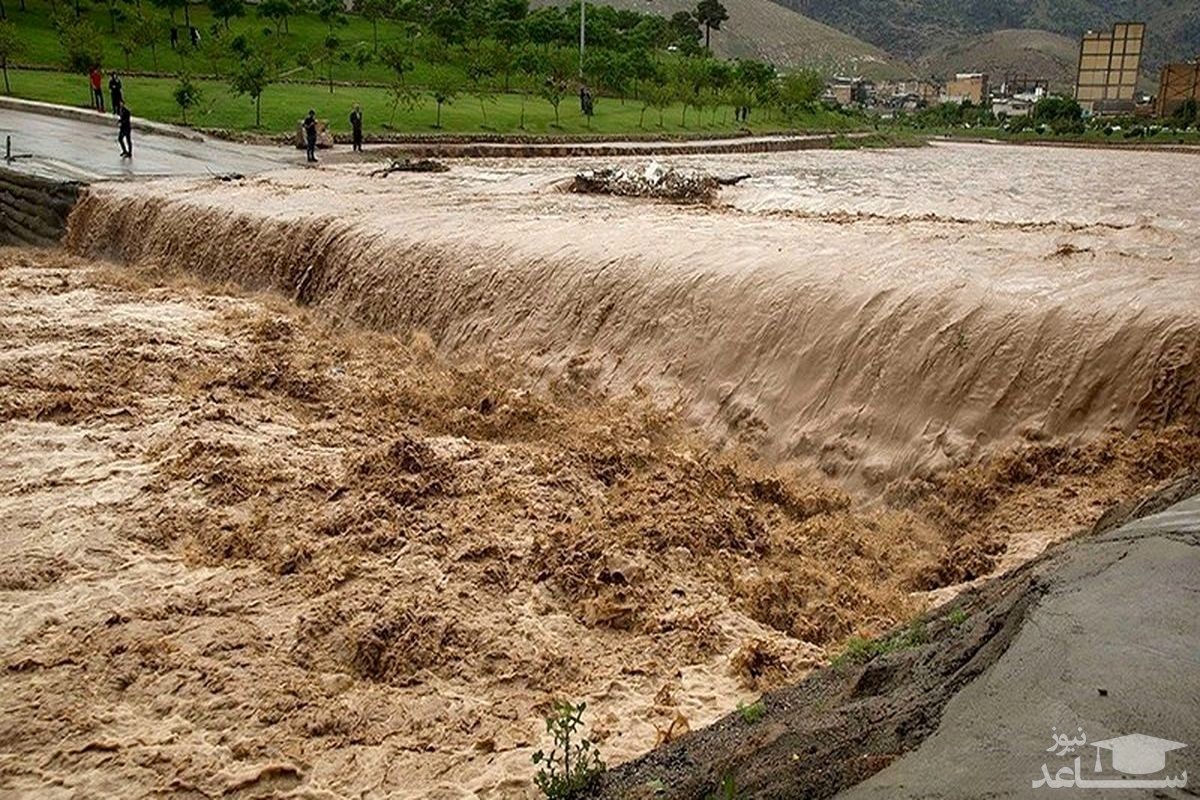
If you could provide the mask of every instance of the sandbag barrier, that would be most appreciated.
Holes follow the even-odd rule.
[[[0,244],[29,245],[44,247],[56,246],[64,236],[68,216],[85,185],[74,181],[60,181],[29,175],[0,166]]]

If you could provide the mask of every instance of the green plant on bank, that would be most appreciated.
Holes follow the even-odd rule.
[[[732,772],[726,772],[723,777],[716,791],[708,796],[706,800],[736,800],[739,796],[737,788],[735,776]]]
[[[838,667],[849,664],[863,664],[881,655],[912,648],[925,644],[929,638],[923,620],[914,620],[906,628],[887,637],[872,639],[854,636],[849,639],[841,653],[831,661],[831,666]]]
[[[605,766],[592,742],[582,736],[581,730],[583,713],[586,709],[586,702],[576,706],[564,701],[555,704],[552,712],[545,720],[547,732],[553,737],[553,748],[548,754],[541,750],[537,751],[532,758],[534,764],[540,767],[534,782],[549,800],[574,800],[581,797],[592,788],[605,770]]]
[[[737,709],[742,719],[748,724],[754,724],[758,722],[765,716],[766,712],[765,704],[761,698],[750,704],[739,703]]]
[[[187,113],[189,109],[198,105],[202,96],[202,91],[186,73],[180,76],[178,84],[173,91],[173,97],[181,112],[183,123],[187,124]]]
[[[947,614],[946,620],[954,627],[958,627],[965,623],[969,618],[969,613],[962,608],[957,606]]]

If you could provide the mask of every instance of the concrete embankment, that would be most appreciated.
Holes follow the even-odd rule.
[[[25,174],[0,167],[0,243],[51,246],[57,244],[65,232],[67,218],[79,197],[84,184],[71,181],[59,181]]]

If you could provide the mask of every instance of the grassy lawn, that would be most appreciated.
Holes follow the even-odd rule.
[[[330,93],[320,48],[327,29],[314,15],[295,15],[279,38],[284,50],[282,76],[289,82],[270,85],[262,96],[262,132],[289,133],[310,107],[316,109],[320,118],[329,120],[334,132],[347,132],[349,111],[355,102],[363,105],[367,135],[386,133],[436,133],[437,105],[426,93],[413,109],[400,108],[393,117],[391,101],[382,86],[392,77],[387,67],[375,60],[361,67],[351,62],[334,64],[333,80],[360,85],[336,85]],[[590,128],[573,95],[561,102],[557,124],[553,107],[541,97],[499,93],[483,101],[465,92],[443,107],[440,132],[460,134],[491,133],[542,135],[728,133],[739,129],[731,107],[700,110],[675,105],[660,112],[643,108],[642,102],[599,96]],[[144,47],[126,55],[118,45],[122,22],[116,22],[116,35],[106,6],[97,2],[83,12],[104,39],[104,71],[121,70],[172,75],[181,72],[210,77],[197,81],[204,93],[199,106],[188,111],[188,123],[196,127],[237,131],[254,130],[255,116],[251,99],[234,95],[227,79],[235,64],[225,48],[216,47],[212,27],[220,25],[206,5],[190,5],[191,23],[201,30],[202,47],[191,48],[182,12],[175,12],[181,44],[173,51],[166,31],[154,49]],[[27,11],[6,3],[25,47],[15,63],[48,69],[9,69],[14,96],[70,105],[88,106],[87,77],[59,71],[63,64],[62,46],[51,23],[51,0],[26,0]],[[182,123],[182,115],[172,96],[176,78],[123,76],[126,99],[134,115],[162,122]],[[821,108],[789,122],[769,118],[766,111],[753,112],[754,128],[844,131],[863,127],[861,120]],[[345,50],[375,47],[372,25],[360,16],[348,15],[348,24],[336,28]],[[229,30],[220,29],[220,38],[227,42],[239,33],[257,41],[275,24],[258,18],[250,4],[244,17],[231,19]],[[395,22],[381,21],[378,26],[379,47],[407,35]],[[416,58],[408,79],[411,86],[424,87],[432,66]],[[299,66],[308,57],[318,61],[313,70]],[[60,10],[68,8],[64,0],[55,0]]]
[[[273,133],[291,132],[310,107],[316,109],[320,118],[329,120],[334,132],[349,132],[348,116],[353,103],[360,103],[364,111],[366,133],[400,132],[435,133],[436,105],[430,96],[424,96],[416,108],[398,110],[393,128],[387,127],[391,113],[391,102],[382,88],[336,86],[332,95],[324,84],[273,84],[262,94],[262,130]],[[442,109],[442,133],[520,133],[560,135],[589,133],[589,129],[575,97],[567,97],[560,106],[561,127],[556,127],[553,107],[543,99],[530,96],[525,102],[525,129],[520,128],[522,97],[514,94],[500,94],[482,108],[477,98],[463,94]],[[681,105],[665,109],[660,129],[657,110],[646,110],[644,128],[640,127],[642,103],[599,97],[590,132],[605,134],[710,133],[737,131],[731,107],[700,112],[689,107],[685,124]],[[224,81],[198,81],[204,93],[199,107],[189,111],[188,122],[196,127],[251,131],[254,125],[254,108],[249,98],[235,96]],[[46,71],[10,70],[14,96],[74,106],[88,107],[89,91],[86,76]],[[183,121],[172,95],[175,79],[129,76],[124,79],[125,98],[134,115],[157,121],[176,123]],[[838,113],[820,110],[793,121],[789,126],[811,130],[851,130],[862,126],[859,121]],[[780,122],[768,122],[760,111],[755,121],[758,127],[789,127]]]
[[[102,35],[104,43],[104,69],[171,73],[186,71],[196,74],[226,74],[232,65],[231,56],[225,55],[214,64],[205,45],[212,39],[211,26],[220,24],[205,5],[192,5],[188,11],[192,22],[202,33],[202,47],[194,50],[190,45],[182,11],[175,14],[181,43],[177,51],[172,51],[166,31],[154,50],[144,47],[126,56],[119,47],[118,36],[112,33],[111,20],[105,4],[97,4],[84,10],[84,15]],[[51,24],[52,10],[48,0],[26,0],[27,11],[21,12],[14,1],[8,15],[22,34],[26,47],[16,62],[24,65],[61,66],[63,55],[59,39]],[[324,66],[317,64],[318,75],[298,67],[298,57],[306,52],[315,60],[321,58],[321,44],[327,32],[325,25],[313,15],[298,15],[288,19],[289,32],[282,35],[286,53],[284,71],[294,78],[322,79],[326,77]],[[389,68],[375,61],[361,69],[353,63],[336,63],[333,70],[334,81],[345,81],[386,83],[390,77]],[[374,47],[372,25],[360,16],[347,15],[348,25],[337,27],[336,32],[347,52],[359,45]],[[227,41],[241,33],[251,40],[261,40],[263,29],[274,27],[272,22],[257,18],[253,5],[248,5],[245,17],[231,19],[228,31],[221,30],[221,37]],[[399,24],[382,20],[378,25],[380,47],[401,37]],[[416,60],[411,80],[419,86],[428,75],[429,65]],[[56,0],[61,8],[65,0]]]

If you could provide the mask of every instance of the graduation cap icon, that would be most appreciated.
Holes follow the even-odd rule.
[[[1133,734],[1091,743],[1097,750],[1096,772],[1100,772],[1100,749],[1108,749],[1112,751],[1112,768],[1125,774],[1144,775],[1159,772],[1166,768],[1166,753],[1188,746],[1186,744],[1142,734]]]

